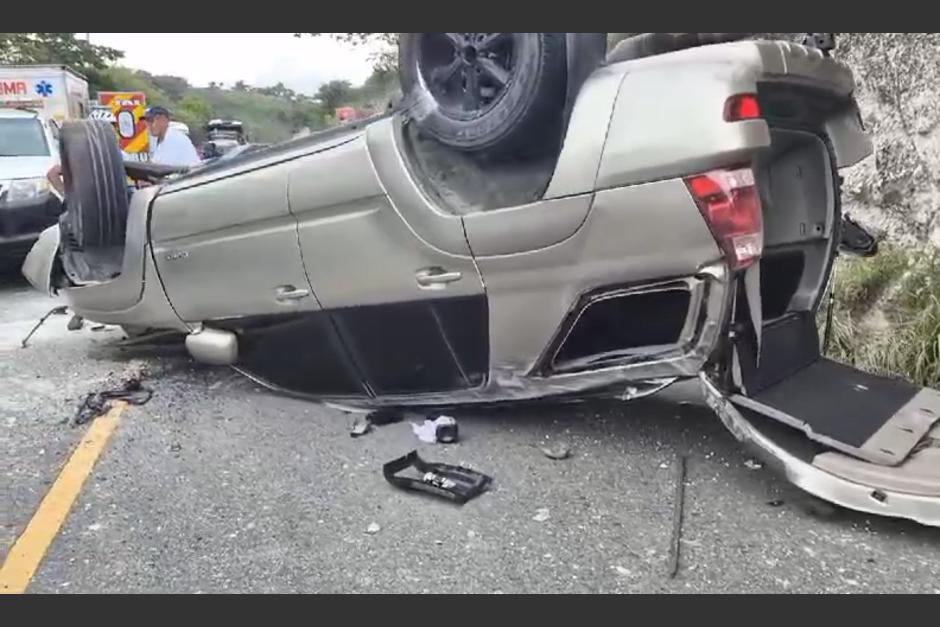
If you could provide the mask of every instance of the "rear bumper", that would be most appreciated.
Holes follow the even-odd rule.
[[[716,412],[723,423],[739,441],[755,449],[768,464],[781,470],[789,481],[806,492],[825,500],[853,510],[884,516],[908,519],[930,526],[940,526],[940,497],[919,495],[891,490],[877,489],[838,477],[790,453],[748,422],[733,405],[705,375],[701,373],[700,380],[706,402]]]

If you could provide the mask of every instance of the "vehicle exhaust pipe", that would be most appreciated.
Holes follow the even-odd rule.
[[[238,355],[238,342],[237,335],[233,332],[225,330],[202,327],[187,335],[185,342],[187,350],[193,358],[202,363],[213,365],[235,365]]]

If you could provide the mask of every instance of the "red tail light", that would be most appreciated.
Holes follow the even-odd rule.
[[[761,110],[756,94],[740,94],[729,97],[725,104],[724,115],[724,121],[731,122],[754,119],[759,119],[761,116]]]
[[[686,178],[686,182],[703,216],[732,269],[746,268],[763,254],[763,230],[761,205],[752,170],[748,168],[728,170],[718,170]]]

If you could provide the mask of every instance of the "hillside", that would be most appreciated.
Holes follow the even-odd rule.
[[[211,117],[229,118],[241,120],[244,124],[250,140],[255,142],[268,143],[286,140],[305,127],[313,129],[326,126],[327,122],[323,109],[312,103],[296,103],[282,97],[271,96],[259,93],[242,92],[217,88],[193,88],[186,91],[184,97],[199,98],[205,101],[211,109]]]
[[[299,95],[281,84],[267,87],[254,87],[240,82],[232,86],[212,84],[208,87],[193,87],[182,77],[168,76],[156,76],[149,73],[120,66],[112,66],[89,74],[91,94],[104,90],[144,91],[149,104],[165,105],[172,110],[175,118],[187,124],[195,141],[202,141],[204,133],[203,128],[208,120],[216,117],[241,119],[251,142],[270,143],[286,140],[305,129],[316,130],[334,124],[332,114],[336,107],[347,105],[374,109],[381,108],[397,87],[397,76],[392,72],[377,71],[361,86],[355,87],[344,81],[333,81],[322,86],[317,96]]]

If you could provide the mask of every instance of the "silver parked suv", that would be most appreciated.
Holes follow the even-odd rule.
[[[68,208],[59,226],[45,232],[23,268],[36,288],[61,291],[78,313],[91,320],[136,328],[178,329],[196,360],[232,366],[263,384],[295,394],[361,406],[439,406],[593,394],[635,398],[683,378],[699,378],[707,400],[730,431],[810,493],[851,508],[940,525],[940,398],[936,391],[863,373],[821,357],[815,315],[838,249],[841,219],[839,170],[863,160],[873,150],[861,124],[851,71],[819,49],[781,41],[734,41],[655,53],[634,42],[578,74],[565,47],[589,47],[573,33],[424,34],[402,37],[403,106],[385,116],[162,178],[127,199],[120,181],[124,173],[110,127],[92,123],[66,125],[62,132]]]

